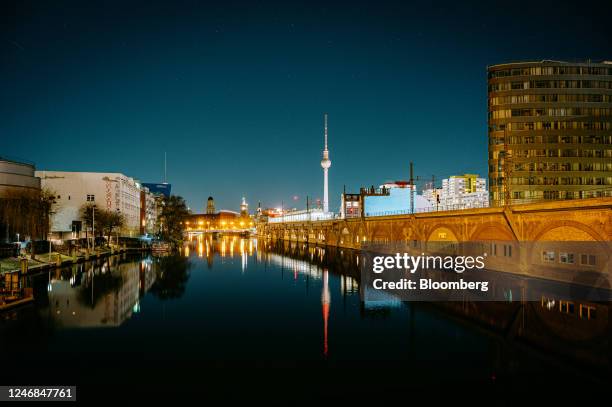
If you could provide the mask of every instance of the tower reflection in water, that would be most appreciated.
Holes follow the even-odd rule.
[[[243,274],[247,271],[249,264],[249,258],[256,263],[264,263],[280,269],[281,275],[286,269],[292,272],[294,282],[301,275],[305,276],[304,282],[308,287],[314,281],[321,283],[321,307],[323,327],[323,356],[327,358],[329,351],[328,339],[331,304],[330,273],[329,269],[321,265],[327,258],[327,252],[325,248],[305,245],[301,248],[306,255],[299,258],[292,257],[267,243],[258,251],[258,239],[240,237],[235,235],[221,236],[208,235],[193,236],[191,241],[183,248],[182,255],[187,258],[193,257],[194,248],[199,258],[206,256],[208,268],[213,268],[214,262],[219,261],[223,262],[226,258],[235,258],[240,257],[241,262],[240,267]],[[355,275],[338,275],[341,295],[357,294],[359,285]],[[357,254],[351,253],[354,262],[358,263]]]
[[[329,277],[328,270],[324,268],[323,275],[323,283],[321,300],[324,326],[324,342],[323,353],[326,358],[328,354],[328,322],[330,307]]]

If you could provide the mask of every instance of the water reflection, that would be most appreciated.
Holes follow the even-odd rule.
[[[418,363],[436,361],[445,369],[475,363],[485,372],[512,372],[518,362],[548,360],[558,364],[569,359],[580,366],[583,372],[609,372],[609,303],[581,304],[564,302],[547,296],[536,302],[490,302],[404,303],[390,296],[387,301],[371,303],[361,301],[360,253],[351,250],[310,246],[300,243],[271,243],[231,236],[217,237],[208,236],[191,241],[179,255],[163,257],[119,256],[96,262],[80,264],[33,278],[36,316],[23,310],[10,317],[20,323],[12,325],[7,317],[0,326],[2,337],[26,345],[35,341],[44,341],[52,349],[85,350],[85,343],[102,341],[99,327],[105,327],[106,348],[121,349],[127,343],[137,344],[137,349],[149,349],[155,356],[161,347],[164,357],[178,357],[184,352],[189,359],[318,360],[333,361],[363,359]],[[32,326],[40,327],[35,338],[31,331]]]
[[[156,276],[153,284],[150,290],[153,295],[162,300],[181,298],[185,292],[190,275],[191,263],[188,258],[180,256],[167,256],[155,259],[154,268]]]
[[[517,347],[530,346],[530,351],[543,354],[559,356],[563,360],[568,359],[610,373],[609,345],[610,337],[610,302],[569,301],[552,297],[541,293],[539,301],[519,301],[508,299],[504,302],[488,301],[419,302],[415,303],[403,302],[389,294],[384,301],[360,301],[361,318],[377,318],[390,316],[394,309],[409,307],[411,317],[410,324],[414,323],[412,311],[417,309],[438,313],[474,329],[483,330],[489,336],[495,339],[496,355],[500,364],[513,364]],[[327,354],[327,322],[329,315],[331,299],[328,292],[327,274],[329,269],[339,277],[342,294],[357,293],[360,285],[360,273],[359,264],[362,254],[356,251],[333,248],[320,248],[293,242],[281,242],[262,245],[266,251],[261,253],[261,258],[266,258],[277,264],[287,265],[317,278],[322,272],[324,281],[322,299],[325,328],[325,354]]]
[[[235,257],[235,254],[240,255],[241,259],[241,267],[242,271],[246,270],[248,263],[248,257],[253,255],[257,248],[257,240],[249,238],[241,237],[237,235],[221,236],[210,234],[201,234],[199,235],[193,235],[190,241],[186,242],[181,252],[184,257],[190,257],[193,252],[197,253],[197,257],[201,258],[206,257],[209,269],[213,267],[215,256],[223,258],[229,256],[230,258]]]
[[[131,259],[115,257],[98,262],[92,262],[75,265],[50,272],[47,288],[48,294],[48,317],[54,321],[56,327],[68,328],[117,327],[139,310],[139,300],[153,284],[156,278],[149,259],[143,259],[135,263]]]

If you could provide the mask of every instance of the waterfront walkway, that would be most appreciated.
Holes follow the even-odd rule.
[[[28,273],[40,271],[55,267],[82,262],[92,259],[101,258],[115,254],[134,251],[141,251],[146,249],[140,248],[110,247],[102,247],[88,253],[82,249],[78,254],[71,256],[57,252],[35,254],[34,260],[30,256],[12,257],[0,259],[0,275],[20,271],[22,259],[27,259]]]

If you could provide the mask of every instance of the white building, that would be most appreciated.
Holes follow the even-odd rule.
[[[52,214],[52,223],[51,228],[52,238],[65,239],[78,237],[74,233],[77,223],[81,221],[80,212],[83,205],[94,203],[98,208],[123,213],[127,225],[119,232],[124,236],[136,236],[140,235],[141,217],[141,185],[133,179],[120,173],[76,172],[50,171],[36,171],[36,176],[40,178],[42,185],[55,193],[57,197],[56,213]]]
[[[489,195],[486,186],[486,179],[482,178],[475,174],[463,174],[465,175],[452,176],[442,181],[442,188],[433,189],[431,188],[423,191],[423,196],[431,202],[436,210],[456,210],[474,208],[489,207]]]

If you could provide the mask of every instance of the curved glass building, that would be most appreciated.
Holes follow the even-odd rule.
[[[533,202],[541,200],[574,199],[612,195],[612,61],[575,63],[552,61],[541,61],[500,64],[488,67],[488,135],[490,198],[492,206]]]

